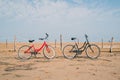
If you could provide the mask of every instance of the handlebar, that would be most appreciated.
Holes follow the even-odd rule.
[[[77,38],[76,37],[72,37],[71,40],[76,40]]]
[[[88,36],[89,35],[85,34],[85,38],[88,38]]]
[[[44,40],[48,38],[49,37],[48,33],[45,33],[46,37],[45,35],[45,38],[39,38],[39,40]]]
[[[89,42],[88,39],[88,35],[86,33],[85,35],[86,41]]]
[[[46,35],[45,39],[46,39],[50,36],[46,33],[45,33]]]
[[[88,39],[88,35],[86,33],[85,35],[86,41],[89,42]],[[72,37],[71,40],[76,40],[77,38],[76,37]]]

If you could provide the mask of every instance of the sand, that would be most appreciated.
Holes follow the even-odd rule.
[[[55,58],[51,60],[47,60],[42,54],[38,54],[37,58],[33,57],[31,59],[27,60],[20,60],[17,56],[17,52],[2,50],[0,50],[0,80],[120,80],[120,52],[111,52],[113,53],[105,52],[101,52],[101,54],[99,58],[94,60],[92,60],[86,57],[86,55],[84,54],[78,56],[74,59],[70,60],[64,58],[60,50],[56,49],[57,51],[57,53],[56,58]]]

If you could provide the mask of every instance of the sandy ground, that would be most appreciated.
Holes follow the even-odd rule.
[[[101,54],[99,58],[95,60],[90,60],[92,59],[87,58],[85,54],[80,55],[76,58],[72,60],[65,59],[62,54],[60,50],[57,50],[57,53],[56,58],[52,59],[53,60],[48,60],[44,58],[42,54],[38,54],[37,58],[32,57],[34,58],[25,61],[18,59],[17,54],[17,52],[8,51],[2,50],[0,50],[0,80],[120,80],[120,52],[115,52],[111,53],[105,52],[101,52]]]
[[[52,60],[48,60],[43,57],[43,55],[39,55],[37,58],[33,58],[29,60],[26,61],[20,60],[17,58],[17,54],[13,52],[4,53],[0,52],[0,80],[120,80],[120,53],[102,53],[100,57],[98,59],[94,60],[88,59],[85,55],[81,55],[76,58],[72,60],[65,59],[62,55],[57,56],[56,58]]]

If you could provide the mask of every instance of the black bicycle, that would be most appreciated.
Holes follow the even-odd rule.
[[[73,45],[66,45],[63,49],[63,53],[64,57],[68,59],[72,59],[76,57],[78,54],[82,54],[83,51],[85,51],[88,58],[93,59],[95,59],[99,57],[100,55],[100,48],[95,44],[90,44],[88,40],[88,37],[85,33],[85,36],[86,40],[82,46],[82,47],[79,48],[78,43],[74,40],[78,39],[74,37],[75,38],[72,38],[70,39],[75,41],[75,44]]]

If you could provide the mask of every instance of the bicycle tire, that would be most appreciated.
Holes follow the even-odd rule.
[[[97,45],[93,44],[91,44],[87,46],[85,51],[88,58],[93,59],[95,59],[99,57],[100,55],[100,49]]]
[[[30,51],[29,53],[25,53],[25,50],[29,49],[30,46],[26,45],[21,46],[18,50],[18,57],[21,59],[25,59],[23,60],[30,59],[32,55],[31,51],[32,53],[33,50],[32,49],[28,50]]]
[[[45,46],[43,50],[43,55],[48,59],[53,59],[56,55],[56,53],[53,47],[49,45],[47,46]]]
[[[63,49],[63,56],[68,59],[72,59],[76,57],[77,53],[77,50],[75,46],[73,45],[66,45]]]

